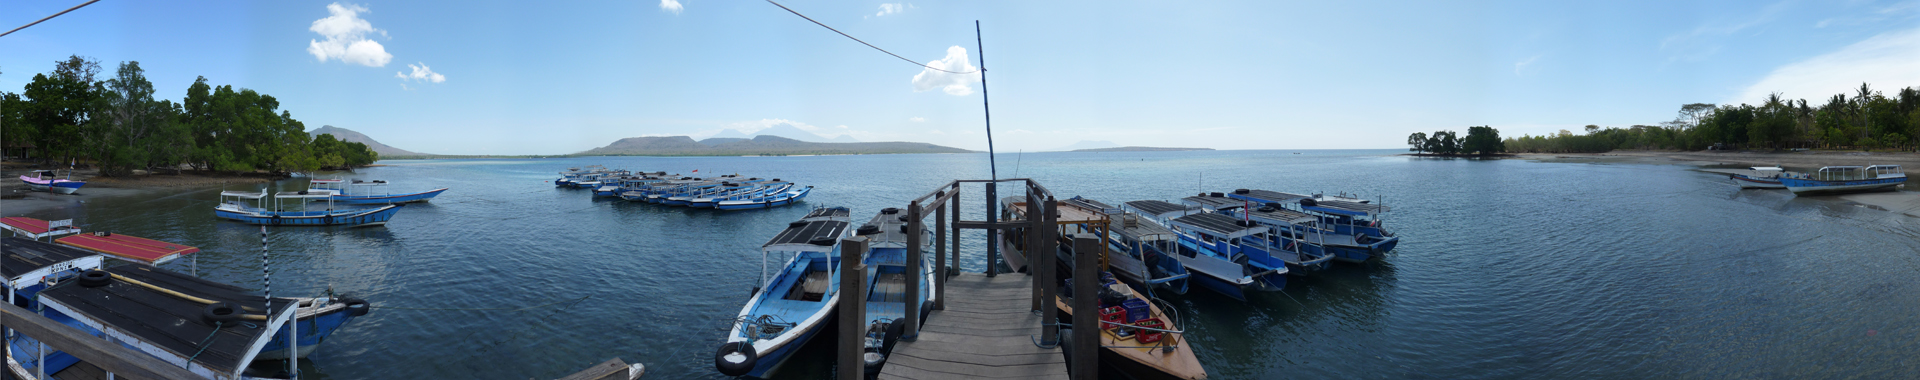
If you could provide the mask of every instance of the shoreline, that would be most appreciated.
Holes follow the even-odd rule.
[[[17,178],[33,170],[41,170],[25,163],[7,162],[0,170],[0,212],[1,216],[22,216],[41,213],[51,210],[73,207],[84,207],[85,203],[94,200],[151,194],[157,192],[181,192],[237,185],[254,185],[268,183],[283,178],[268,176],[251,176],[186,172],[179,174],[152,174],[115,177],[102,177],[97,175],[97,170],[85,169],[73,171],[73,178],[87,182],[76,194],[68,195],[31,190]]]
[[[1722,174],[1746,169],[1713,168],[1717,166],[1779,166],[1790,171],[1811,171],[1823,166],[1885,164],[1920,167],[1920,153],[1902,152],[1849,152],[1827,151],[1784,152],[1718,151],[1696,152],[1670,151],[1615,151],[1606,153],[1564,153],[1556,154],[1522,153],[1512,158],[1550,162],[1573,163],[1622,163],[1696,166],[1698,171]],[[1907,183],[1892,191],[1824,196],[1812,196],[1807,198],[1837,200],[1905,216],[1920,218],[1920,192],[1911,191],[1917,187],[1912,183]]]

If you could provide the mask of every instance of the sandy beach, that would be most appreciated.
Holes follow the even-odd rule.
[[[44,210],[71,207],[79,207],[91,199],[140,195],[163,191],[176,192],[180,190],[248,185],[270,182],[275,178],[263,176],[214,175],[196,173],[135,175],[118,177],[99,177],[96,170],[84,169],[73,171],[72,179],[88,182],[77,194],[69,195],[32,191],[17,178],[37,169],[26,163],[7,162],[0,169],[0,213],[4,216],[16,216],[40,212]],[[66,172],[63,168],[60,172],[64,178]]]
[[[1823,166],[1889,164],[1901,165],[1906,168],[1920,168],[1920,153],[1856,152],[1827,151],[1785,152],[1780,153],[1745,151],[1615,151],[1606,153],[1521,154],[1513,158],[1555,162],[1608,162],[1685,165],[1700,166],[1700,171],[1729,174],[1747,170],[1727,167],[1779,166],[1791,171],[1811,171]],[[1863,205],[1867,207],[1920,218],[1920,192],[1910,191],[1916,187],[1910,183],[1902,186],[1900,191],[1842,195],[1830,197]]]

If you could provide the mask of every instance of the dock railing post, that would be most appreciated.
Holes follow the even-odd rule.
[[[1073,244],[1075,264],[1074,273],[1073,327],[1075,332],[1071,342],[1074,348],[1073,357],[1069,360],[1071,377],[1075,379],[1097,379],[1099,337],[1102,332],[1098,325],[1098,291],[1102,285],[1099,278],[1097,253],[1099,248],[1099,240],[1080,233],[1074,237]]]
[[[1058,251],[1058,229],[1053,227],[1056,223],[1057,204],[1050,196],[1037,213],[1039,224],[1044,226],[1038,234],[1041,238],[1035,249],[1042,252],[1037,260],[1045,262],[1044,277],[1036,277],[1036,282],[1041,278],[1047,279],[1041,286],[1039,296],[1045,303],[1041,306],[1043,327],[1041,340],[1046,343],[1059,344],[1059,329],[1058,323],[1059,309],[1055,301],[1058,297],[1058,287],[1061,282],[1057,279]]]
[[[907,249],[905,261],[906,280],[903,318],[906,319],[904,331],[900,339],[906,341],[914,341],[918,335],[922,305],[919,299],[925,279],[922,266],[923,253],[923,244],[920,201],[911,201],[907,211],[906,235]]]
[[[1031,186],[1027,186],[1025,202],[1026,225],[1023,242],[1027,262],[1027,275],[1036,276],[1030,286],[1031,310],[1039,311],[1046,307],[1052,301],[1045,298],[1042,289],[1051,286],[1048,282],[1041,281],[1042,277],[1038,277],[1039,273],[1052,270],[1052,263],[1045,261],[1053,256],[1043,251],[1046,226],[1041,209],[1040,199]]]
[[[862,263],[862,257],[867,247],[867,237],[853,237],[841,240],[839,295],[840,302],[838,306],[840,315],[837,360],[837,378],[841,380],[863,380],[865,371],[863,357],[865,345],[865,292],[863,288],[865,281],[866,267]]]
[[[947,223],[946,214],[947,205],[942,201],[936,209],[934,218],[936,219],[934,247],[935,277],[936,288],[935,293],[935,299],[932,310],[944,310],[945,292],[946,288],[945,281],[949,269],[946,258]]]
[[[987,277],[994,277],[998,274],[997,263],[999,259],[998,236],[1002,231],[997,228],[988,228],[986,232],[986,243],[987,253],[985,273]],[[997,223],[999,219],[997,213],[997,182],[987,182],[985,190],[986,201],[986,220],[991,224]]]
[[[955,193],[950,197],[952,210],[950,215],[951,221],[950,227],[952,228],[950,244],[953,246],[948,254],[952,255],[950,268],[953,268],[950,275],[956,275],[961,271],[960,262],[961,213],[961,206],[962,200],[960,196],[961,186],[961,182],[955,181],[952,190]]]

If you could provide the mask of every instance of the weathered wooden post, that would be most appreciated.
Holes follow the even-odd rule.
[[[952,188],[953,194],[950,198],[952,202],[951,221],[951,243],[952,247],[950,251],[951,256],[951,263],[950,267],[953,269],[950,275],[957,275],[960,271],[960,240],[962,227],[960,227],[962,215],[960,206],[962,202],[960,191],[961,191],[961,182],[955,181]]]
[[[924,276],[922,267],[923,251],[923,244],[920,201],[911,201],[907,211],[905,228],[907,248],[905,262],[906,277],[904,306],[905,330],[900,338],[906,341],[914,341],[918,336],[921,310],[922,306],[919,300],[924,284]]]
[[[868,245],[867,237],[857,236],[841,240],[839,295],[840,302],[838,311],[840,315],[837,360],[838,380],[863,380],[865,370],[863,357],[865,344],[865,289],[866,267],[862,263],[862,257]]]
[[[939,205],[936,209],[934,218],[936,219],[934,246],[935,246],[935,280],[936,286],[933,310],[944,310],[945,293],[946,287],[945,280],[950,267],[947,265],[946,254],[947,227],[946,210],[948,206],[938,198],[945,196],[944,191],[935,196]]]
[[[1102,285],[1099,278],[1097,253],[1099,248],[1100,241],[1084,234],[1074,236],[1073,244],[1075,263],[1073,283],[1074,292],[1072,324],[1075,332],[1071,343],[1074,347],[1073,356],[1070,360],[1070,375],[1075,379],[1097,379],[1099,339],[1101,332],[1098,323],[1098,291]]]
[[[1057,205],[1050,195],[1033,215],[1045,227],[1040,230],[1040,239],[1034,249],[1040,253],[1038,260],[1046,262],[1044,269],[1046,282],[1042,286],[1039,296],[1045,303],[1041,306],[1043,327],[1042,334],[1042,343],[1059,344],[1059,329],[1058,323],[1059,309],[1055,301],[1058,297],[1058,287],[1060,282],[1057,278],[1058,250]]]
[[[987,253],[985,273],[987,277],[994,277],[998,275],[997,264],[1000,253],[998,247],[998,236],[1002,231],[998,228],[987,228],[986,233],[986,243]],[[985,187],[987,221],[990,225],[998,223],[999,217],[997,213],[997,181],[987,182]]]
[[[1041,201],[1030,181],[1026,181],[1025,209],[1027,229],[1024,240],[1025,254],[1028,260],[1027,269],[1028,275],[1035,275],[1040,272],[1052,269],[1051,263],[1044,261],[1051,256],[1042,251],[1043,230],[1049,229],[1045,222],[1041,209]],[[1031,300],[1031,310],[1042,310],[1053,301],[1044,297],[1043,289],[1054,285],[1040,281],[1037,276],[1031,284],[1030,294]]]

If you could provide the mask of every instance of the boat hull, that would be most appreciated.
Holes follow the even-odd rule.
[[[1778,180],[1757,178],[1744,175],[1732,175],[1730,177],[1733,182],[1741,188],[1746,189],[1783,189],[1787,187]]]
[[[336,204],[358,205],[373,204],[392,204],[422,202],[426,202],[449,189],[442,188],[428,191],[415,193],[394,195],[336,195],[330,200]],[[327,200],[315,200],[323,202]]]
[[[216,209],[216,216],[222,218],[248,224],[280,226],[329,226],[342,225],[358,227],[383,225],[400,210],[401,205],[389,205],[378,208],[328,212],[315,212],[320,215],[300,215],[296,212],[263,213],[239,212],[223,209]]]
[[[309,317],[300,319],[297,332],[298,337],[295,357],[304,358],[317,350],[320,344],[331,334],[355,318],[343,306],[334,310]],[[283,334],[277,334],[257,355],[255,360],[282,360],[287,359],[287,337]]]
[[[768,208],[783,206],[792,204],[800,201],[809,194],[812,187],[810,186],[806,188],[800,189],[795,192],[778,194],[756,200],[734,201],[724,201],[716,203],[715,208],[722,210],[738,210]]]
[[[1906,181],[1906,177],[1896,177],[1865,180],[1839,181],[1827,181],[1793,178],[1782,178],[1781,181],[1787,189],[1797,195],[1826,195],[1897,190],[1895,189]]]

